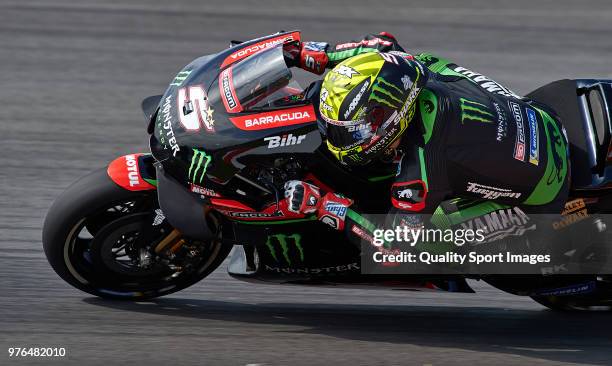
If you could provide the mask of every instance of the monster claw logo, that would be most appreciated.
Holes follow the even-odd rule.
[[[566,147],[562,140],[561,136],[555,127],[551,123],[547,123],[546,126],[550,139],[553,144],[553,147],[551,157],[553,161],[553,168],[550,172],[547,178],[547,185],[551,185],[556,182],[556,183],[560,183],[564,180],[565,172],[564,166],[565,166],[563,155],[565,151]]]
[[[290,267],[292,264],[290,252],[289,238],[292,242],[296,249],[299,254],[300,261],[303,262],[304,260],[304,253],[303,249],[301,245],[301,234],[284,235],[286,234],[276,234],[268,236],[266,243],[271,255],[276,262],[279,262],[279,256],[276,249],[275,244],[277,242],[280,250],[284,259]]]
[[[190,166],[188,174],[189,179],[194,183],[201,183],[203,180],[208,167],[212,159],[211,156],[202,151],[193,148],[194,155],[192,157]],[[199,179],[197,178],[199,173]]]
[[[461,114],[461,120],[462,124],[467,120],[485,123],[493,123],[493,119],[494,115],[489,111],[488,107],[484,104],[466,99],[464,98],[460,98]]]
[[[403,101],[395,95],[403,96],[404,91],[395,85],[386,81],[383,77],[378,77],[372,87],[370,95],[368,101],[374,100],[391,108],[398,109],[403,105]]]
[[[193,70],[189,70],[185,71],[180,71],[175,77],[170,85],[176,86],[180,86],[184,81],[190,74],[192,71]]]

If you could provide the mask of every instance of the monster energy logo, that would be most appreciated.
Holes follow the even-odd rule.
[[[289,244],[288,239],[292,239],[293,244],[299,253],[300,261],[303,262],[304,260],[304,254],[303,249],[301,245],[301,234],[284,235],[286,234],[276,234],[268,236],[266,243],[271,255],[276,262],[279,262],[278,256],[276,251],[274,242],[278,242],[284,259],[290,266],[292,265],[291,258],[289,251]]]
[[[464,98],[460,98],[459,100],[461,104],[461,119],[462,125],[466,120],[470,120],[485,123],[492,123],[494,115],[489,111],[487,106],[484,104],[469,100]]]
[[[395,96],[400,94],[400,96],[404,94],[403,90],[381,77],[378,77],[372,87],[370,95],[368,101],[374,100],[391,108],[397,109],[401,107],[404,101]]]
[[[192,157],[188,175],[189,179],[194,183],[201,183],[203,180],[208,167],[212,159],[209,155],[202,151],[193,148],[194,155]],[[200,175],[198,180],[198,174]]]
[[[175,77],[170,85],[179,86],[182,84],[185,79],[189,76],[192,71],[193,70],[190,70],[186,71],[180,71]]]

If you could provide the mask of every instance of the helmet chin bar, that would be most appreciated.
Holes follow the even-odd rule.
[[[384,162],[392,162],[395,158],[397,156],[397,145],[399,145],[400,138],[397,141],[392,144],[396,146],[391,146],[385,150],[381,156],[381,160]]]

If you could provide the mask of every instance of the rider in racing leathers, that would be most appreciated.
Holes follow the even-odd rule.
[[[332,45],[320,42],[305,42],[286,45],[285,54],[288,63],[318,74],[332,68],[323,80],[318,104],[329,151],[345,166],[369,164],[394,156],[400,161],[390,195],[394,223],[420,228],[423,224],[422,214],[433,214],[438,227],[452,225],[454,218],[471,217],[506,208],[535,213],[560,213],[567,199],[569,188],[568,142],[563,128],[555,114],[544,106],[521,97],[491,79],[441,58],[425,53],[413,56],[404,52],[393,36],[384,32],[377,35],[369,35],[360,41]],[[303,213],[316,213],[319,219],[335,228],[366,238],[364,230],[372,231],[374,225],[364,217],[351,199],[333,192],[322,195],[318,187],[302,181],[289,181],[284,188],[291,211]],[[496,234],[489,228],[492,237]]]

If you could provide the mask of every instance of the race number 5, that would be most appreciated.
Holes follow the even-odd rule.
[[[198,86],[190,86],[178,90],[178,95],[177,99],[178,105],[178,113],[181,125],[187,130],[192,131],[197,131],[203,126],[208,132],[214,132],[214,127],[213,112],[208,103],[208,99],[206,94],[202,87]]]

